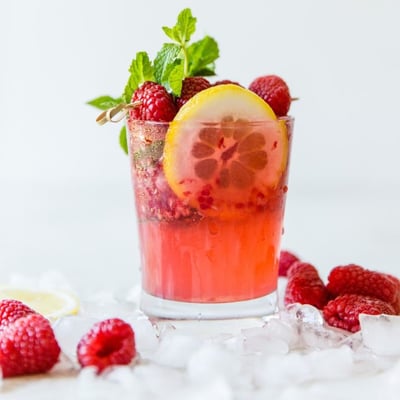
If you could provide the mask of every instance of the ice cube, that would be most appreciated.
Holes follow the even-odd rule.
[[[287,343],[282,340],[278,339],[272,339],[267,336],[252,336],[254,337],[247,338],[244,343],[244,347],[245,351],[249,353],[272,354],[284,354],[288,353],[289,348]]]
[[[146,357],[146,354],[150,352],[155,351],[159,344],[158,333],[157,329],[147,317],[140,315],[134,315],[126,319],[126,322],[130,323],[134,331],[135,335],[135,341],[137,350],[142,356]]]
[[[113,385],[111,384],[101,376],[97,375],[97,371],[95,367],[87,367],[82,369],[78,375],[78,390],[80,398],[87,400],[106,400],[111,393],[118,399],[122,395],[118,392],[118,398],[116,395],[115,390],[118,389],[117,385]]]
[[[230,382],[233,382],[241,377],[239,377],[241,367],[240,362],[240,355],[235,355],[222,346],[215,343],[204,343],[190,358],[187,367],[187,373],[190,380],[194,382],[202,382],[213,379],[216,377],[221,377]]]
[[[305,356],[305,362],[309,365],[310,373],[314,380],[328,380],[345,378],[353,373],[354,369],[353,354],[352,350],[346,346],[342,346],[340,347],[313,351],[306,355]]]
[[[159,364],[176,368],[181,368],[185,367],[193,353],[200,347],[201,343],[199,339],[189,335],[185,335],[172,331],[163,336],[157,349],[157,350],[148,356],[152,361]]]
[[[313,306],[308,304],[303,304],[295,303],[288,306],[286,310],[281,311],[281,315],[284,319],[288,319],[303,323],[306,323],[316,325],[321,325],[325,322],[321,313],[317,308]]]
[[[341,346],[343,342],[349,335],[347,332],[340,329],[329,327],[325,325],[319,325],[303,323],[299,326],[299,330],[301,343],[303,348],[318,349],[324,349]]]
[[[79,316],[68,316],[59,320],[54,324],[53,329],[57,340],[62,351],[74,365],[77,365],[77,346],[80,340],[92,327],[99,319]]]
[[[130,367],[122,366],[115,366],[105,370],[102,374],[97,374],[96,368],[92,367],[83,368],[78,375],[78,387],[79,399],[90,400],[108,400],[111,398],[115,398],[120,400],[137,399],[143,399],[147,398],[142,384],[140,380],[132,374]]]
[[[304,356],[298,352],[292,352],[286,355],[274,355],[260,358],[255,365],[253,373],[254,375],[254,381],[257,387],[260,388],[272,386],[282,386],[300,383],[309,380],[311,376],[308,365],[304,361]]]
[[[145,391],[144,386],[141,381],[137,376],[133,374],[132,368],[128,366],[115,366],[105,370],[104,378],[110,382],[114,383],[120,387],[124,388],[127,393],[134,398],[140,398],[144,395]]]
[[[282,340],[287,344],[289,348],[294,348],[298,340],[298,332],[295,326],[291,324],[284,320],[276,318],[271,318],[267,323],[265,328],[267,329],[268,335],[270,338],[274,338]]]
[[[214,343],[222,345],[226,348],[225,349],[236,354],[240,354],[244,353],[243,342],[244,344],[244,337],[241,335],[227,335],[223,335],[217,336],[207,341],[210,343]]]
[[[361,332],[364,344],[377,355],[384,356],[400,356],[400,316],[382,315],[374,315],[360,314],[360,320]]]
[[[145,363],[137,365],[133,369],[133,374],[141,383],[146,394],[145,399],[163,398],[163,400],[168,393],[173,393],[185,384],[184,375],[181,370],[168,367],[152,363]]]
[[[243,349],[245,353],[275,354],[286,354],[289,350],[288,342],[285,341],[285,335],[287,332],[279,322],[272,322],[272,319],[268,324],[263,327],[250,328],[242,331],[243,339]]]
[[[351,349],[345,346],[339,348],[320,350],[316,350],[309,353],[303,353],[296,351],[290,353],[286,355],[280,355],[265,357],[259,360],[258,364],[254,370],[254,381],[258,387],[268,387],[268,385],[283,386],[294,384],[300,384],[320,379],[326,380],[344,378],[353,373],[353,359]]]

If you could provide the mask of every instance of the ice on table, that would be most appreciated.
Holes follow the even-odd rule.
[[[319,310],[311,306],[296,304],[283,309],[273,318],[229,321],[163,321],[149,319],[137,309],[137,288],[133,288],[125,297],[108,292],[99,293],[85,299],[80,314],[63,318],[53,325],[57,339],[63,352],[62,361],[53,372],[61,368],[72,368],[77,376],[75,380],[77,399],[88,399],[183,400],[264,400],[270,398],[277,400],[346,399],[358,396],[365,400],[381,398],[391,400],[400,399],[400,316],[375,316],[361,315],[361,331],[353,334],[326,325]],[[100,375],[91,367],[80,369],[76,360],[76,346],[82,336],[99,320],[116,316],[126,320],[134,329],[137,348],[139,355],[131,365],[110,368]]]
[[[360,323],[363,342],[367,347],[377,355],[382,356],[400,356],[400,316],[382,315],[372,315],[360,314]]]
[[[61,319],[54,324],[53,328],[55,336],[63,354],[70,360],[72,364],[78,367],[77,354],[77,346],[80,340],[92,327],[95,323],[99,321],[98,319],[90,317],[74,316],[69,316]]]
[[[167,366],[174,368],[182,368],[186,367],[194,352],[198,349],[201,344],[200,340],[194,337],[174,332],[173,330],[170,330],[162,339],[155,351],[148,355],[148,358],[157,364]]]

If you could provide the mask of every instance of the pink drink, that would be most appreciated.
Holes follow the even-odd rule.
[[[128,121],[130,157],[138,220],[141,251],[142,285],[144,296],[142,307],[147,313],[167,317],[232,317],[244,315],[263,315],[275,311],[275,293],[277,285],[278,265],[287,183],[287,166],[275,188],[256,202],[235,210],[235,218],[228,218],[203,212],[176,196],[166,181],[163,168],[163,153],[164,139],[169,124],[144,121]],[[290,143],[293,121],[286,117],[287,134]],[[229,307],[223,311],[207,312],[216,304]],[[249,310],[241,307],[249,301],[256,306]]]

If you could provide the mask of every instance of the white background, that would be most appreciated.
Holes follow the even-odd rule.
[[[102,94],[120,95],[127,79],[127,69],[136,51],[147,50],[153,57],[165,39],[161,26],[172,26],[180,9],[189,6],[198,20],[197,39],[208,33],[219,41],[221,53],[217,66],[218,78],[236,80],[247,86],[256,76],[272,73],[282,75],[291,87],[292,95],[301,98],[290,109],[296,120],[283,247],[290,248],[318,267],[324,276],[333,265],[357,262],[367,267],[397,273],[398,259],[400,176],[398,115],[400,90],[400,4],[394,0],[286,1],[249,0],[233,1],[36,0],[15,0],[1,3],[0,31],[0,284],[14,273],[37,275],[49,270],[61,271],[77,289],[127,288],[137,283],[139,257],[128,161],[118,146],[118,125],[98,127],[95,122],[97,111],[85,105],[86,101]]]

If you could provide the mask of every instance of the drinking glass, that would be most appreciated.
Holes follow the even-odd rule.
[[[277,289],[279,256],[287,188],[290,149],[294,121],[290,116],[274,121],[241,121],[240,127],[228,123],[186,122],[185,129],[192,129],[219,137],[228,141],[233,137],[244,143],[249,134],[265,135],[267,142],[272,123],[283,126],[287,149],[278,177],[273,185],[264,185],[259,181],[258,186],[263,188],[262,193],[252,190],[242,177],[236,178],[232,166],[229,181],[236,187],[219,203],[213,200],[213,192],[207,191],[207,180],[212,183],[213,176],[202,176],[205,185],[197,198],[187,198],[173,189],[166,178],[164,152],[165,138],[171,123],[131,120],[127,120],[128,144],[138,226],[141,261],[141,309],[149,316],[176,319],[220,319],[267,316],[277,311]],[[269,168],[268,153],[261,161],[247,160],[255,170],[255,174],[262,174],[262,168]],[[190,148],[186,151],[190,161],[182,159],[182,165],[199,161],[196,154]],[[232,149],[229,159],[225,151],[225,164],[234,163],[235,156]],[[221,193],[225,184],[221,179],[213,187],[220,187]]]

